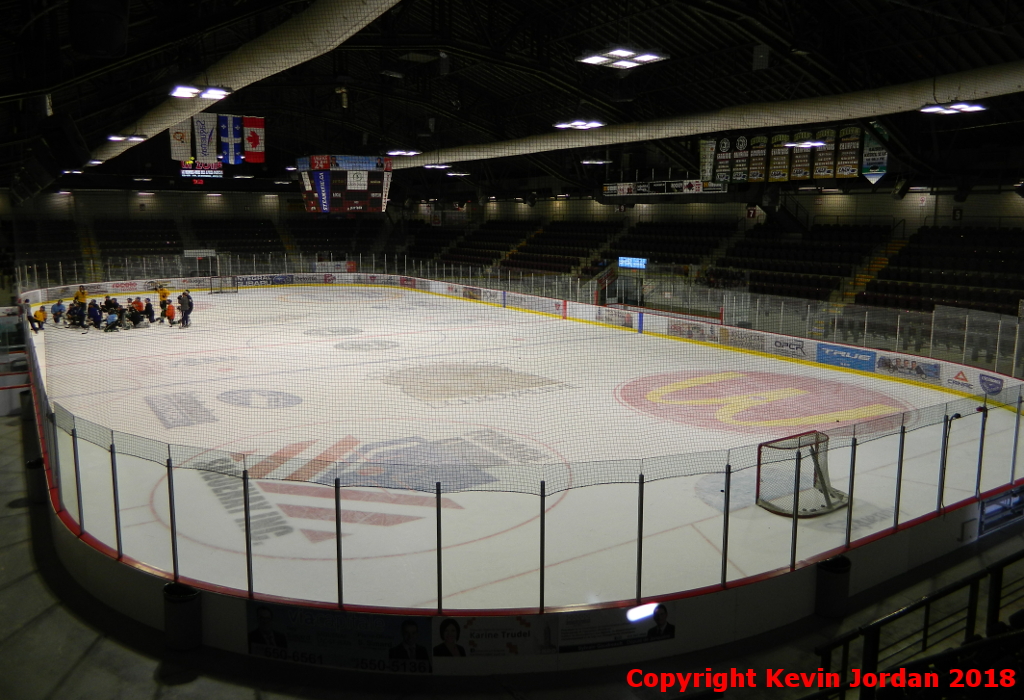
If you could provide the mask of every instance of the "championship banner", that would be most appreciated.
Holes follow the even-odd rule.
[[[189,118],[174,126],[169,129],[171,159],[178,161],[186,161],[192,158],[192,117]]]
[[[703,139],[699,141],[699,152],[700,178],[702,182],[711,182],[713,178],[713,173],[715,158],[716,146],[717,142],[715,140]]]
[[[838,154],[836,172],[836,178],[843,178],[847,179],[859,177],[860,173],[861,137],[862,131],[860,127],[851,125],[843,128],[839,131],[838,146]]]
[[[825,128],[818,131],[815,136],[816,140],[826,144],[815,149],[813,158],[814,164],[813,177],[816,179],[829,179],[835,177],[835,158],[836,130],[832,128]]]
[[[764,182],[766,178],[768,145],[768,139],[767,135],[762,134],[753,136],[750,140],[750,148],[748,182]]]
[[[877,139],[870,133],[865,133],[862,160],[861,174],[873,184],[875,184],[886,175],[888,154],[883,143]],[[884,135],[880,127],[876,127],[880,135]]]
[[[218,115],[218,122],[222,161],[225,164],[237,165],[243,162],[241,117],[233,115],[223,115]]]
[[[732,143],[730,137],[722,137],[717,139],[713,182],[729,182],[731,178],[732,158]]]
[[[746,135],[740,135],[735,138],[734,145],[734,150],[732,154],[732,172],[731,181],[741,183],[747,181],[748,177],[750,152],[749,149],[750,144]]]
[[[794,147],[792,151],[790,170],[790,180],[809,180],[811,176],[811,166],[812,148],[808,147]],[[800,131],[793,135],[793,141],[799,143],[811,140],[813,134],[809,131]]]
[[[244,132],[244,138],[245,160],[250,163],[261,163],[265,162],[265,121],[263,117],[244,116],[242,119],[242,125]]]
[[[329,213],[331,210],[331,173],[327,171],[315,171],[312,175],[318,210],[323,213]]]
[[[784,145],[790,141],[789,134],[774,134],[771,139],[771,145],[768,182],[785,182],[789,180],[790,170],[790,148]]]
[[[195,139],[195,153],[197,162],[209,163],[218,161],[217,144],[217,123],[218,115],[209,113],[199,113],[193,116],[193,120]]]

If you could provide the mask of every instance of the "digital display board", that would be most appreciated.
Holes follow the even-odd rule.
[[[618,265],[621,268],[636,269],[646,269],[647,262],[647,258],[627,257],[618,257]]]

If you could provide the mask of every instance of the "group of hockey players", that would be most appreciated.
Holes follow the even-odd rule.
[[[84,286],[80,286],[70,304],[66,307],[61,299],[51,306],[49,312],[54,326],[87,330],[94,328],[109,332],[149,327],[158,323],[185,328],[190,327],[193,302],[188,290],[177,296],[178,308],[170,301],[170,292],[161,284],[156,290],[158,297],[160,312],[158,320],[150,298],[135,297],[122,304],[108,295],[101,303],[94,299],[88,299],[88,294]],[[29,323],[34,333],[44,329],[48,316],[46,306],[41,306],[29,316]],[[180,310],[180,319],[176,318]]]

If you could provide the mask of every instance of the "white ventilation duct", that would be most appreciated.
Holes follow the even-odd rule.
[[[394,169],[418,167],[429,164],[450,163],[523,155],[572,148],[582,148],[670,138],[680,138],[733,130],[750,130],[806,124],[832,123],[918,110],[925,105],[961,101],[973,102],[993,97],[1024,91],[1024,60],[904,84],[840,95],[771,103],[758,103],[727,108],[722,110],[647,122],[608,126],[588,131],[560,131],[506,141],[438,150],[407,158],[394,158]],[[936,119],[957,119],[936,115]]]
[[[399,2],[399,0],[318,0],[306,10],[258,38],[240,47],[195,78],[195,85],[225,87],[236,91],[253,83],[310,60],[332,50]],[[121,133],[154,136],[215,104],[217,100],[196,98],[188,99],[170,98],[138,121],[122,129]],[[106,143],[94,151],[93,158],[102,161],[111,159],[137,144],[124,141]]]

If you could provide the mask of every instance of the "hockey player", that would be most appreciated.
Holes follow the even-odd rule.
[[[103,317],[100,307],[95,300],[90,300],[87,311],[88,319],[91,324],[96,328],[101,328]]]
[[[170,293],[162,284],[158,287],[157,291],[159,299],[159,303],[161,310],[161,318],[160,323],[163,323],[166,316],[165,312],[166,306],[170,303],[169,300]]]
[[[65,315],[66,309],[62,299],[58,299],[58,302],[52,305],[50,311],[52,315],[54,325],[59,325],[65,321]]]
[[[45,306],[40,306],[32,315],[30,318],[30,325],[32,330],[36,332],[44,329],[44,326],[47,319],[47,314]]]
[[[167,300],[164,312],[168,322],[171,326],[175,325],[175,309],[173,305],[174,304]]]
[[[146,297],[142,313],[148,319],[151,324],[155,323],[155,312],[150,299]]]
[[[80,285],[78,290],[74,293],[74,301],[80,304],[86,304],[88,300],[88,294],[84,286],[85,285]]]
[[[190,326],[190,315],[193,309],[193,304],[189,290],[185,290],[178,298],[179,304],[179,309],[181,312],[181,318],[180,327],[185,328]]]

